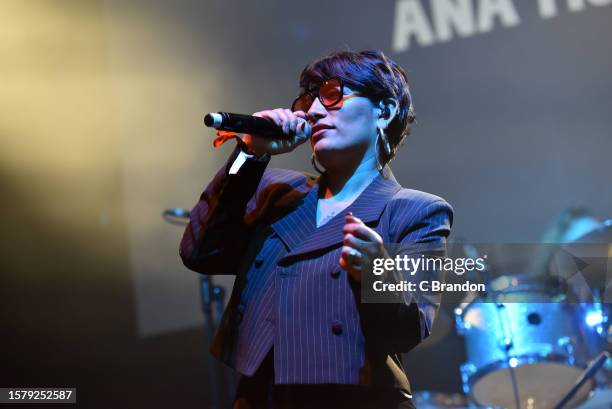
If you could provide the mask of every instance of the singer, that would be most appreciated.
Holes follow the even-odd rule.
[[[286,137],[274,139],[255,134],[244,134],[224,167],[215,176],[192,211],[179,250],[185,266],[202,274],[236,274],[232,295],[211,348],[211,353],[241,374],[233,408],[413,408],[410,386],[403,369],[400,353],[407,352],[429,335],[437,306],[428,302],[387,304],[361,303],[360,280],[367,272],[368,261],[388,256],[382,243],[445,243],[452,223],[452,207],[440,197],[400,186],[388,166],[416,119],[405,71],[379,51],[341,52],[330,54],[307,65],[300,77],[301,93],[289,109],[266,110],[254,114],[279,126]],[[271,155],[288,154],[305,141],[311,142],[313,166],[320,174],[317,178],[290,170],[266,168]]]

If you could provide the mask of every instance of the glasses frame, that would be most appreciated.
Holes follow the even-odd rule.
[[[333,77],[326,80],[316,89],[316,93],[308,90],[304,92],[294,99],[291,108],[292,112],[296,112],[295,107],[298,101],[305,96],[308,95],[310,96],[312,100],[308,109],[309,110],[313,103],[318,98],[322,106],[328,109],[336,106],[342,103],[346,100],[354,97],[363,96],[363,94],[359,93],[355,93],[344,95],[344,83],[339,77]],[[339,98],[333,102],[328,104],[324,103],[323,99],[320,93],[321,87],[332,80],[337,80],[340,86]],[[343,106],[341,105],[337,108],[339,109]]]

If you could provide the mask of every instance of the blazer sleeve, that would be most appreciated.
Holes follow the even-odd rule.
[[[391,353],[402,353],[407,352],[416,346],[430,334],[438,304],[430,301],[427,297],[408,298],[405,293],[396,299],[395,303],[358,303],[361,324],[364,335],[375,348]],[[401,252],[410,254],[411,249],[424,248],[418,244],[427,243],[427,248],[434,249],[437,256],[446,256],[446,240],[450,233],[453,215],[452,207],[443,199],[437,198],[437,200],[429,200],[417,210],[409,220],[399,227],[394,240]],[[399,282],[402,273],[395,271],[388,271],[392,277],[387,282]],[[406,215],[401,206],[397,213]]]
[[[221,168],[202,194],[196,206],[190,211],[190,220],[185,230],[180,244],[179,253],[184,265],[191,270],[206,274],[235,274],[249,239],[250,231],[244,219],[247,205],[256,192],[270,159],[268,154],[261,158],[248,158],[240,166],[236,173],[234,168],[230,175],[230,170],[242,150],[238,144],[225,165]]]

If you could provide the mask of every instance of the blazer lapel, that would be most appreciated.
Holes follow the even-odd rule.
[[[294,210],[271,225],[273,229],[287,245],[290,250],[296,247],[316,229],[316,211],[319,185],[318,181],[313,185],[304,187],[304,189],[311,188],[301,197],[289,205],[296,208]]]
[[[387,180],[379,174],[350,206],[319,228],[316,228],[316,212],[319,184],[309,192],[302,205],[289,215],[275,223],[273,227],[278,234],[289,239],[290,243],[290,251],[284,258],[325,248],[342,242],[343,236],[344,214],[350,211],[357,217],[367,224],[377,220],[388,202],[401,188],[391,173]],[[283,235],[278,231],[282,229]]]

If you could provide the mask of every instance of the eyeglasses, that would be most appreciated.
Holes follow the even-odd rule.
[[[362,96],[362,94],[356,93],[344,95],[344,86],[342,81],[338,78],[332,78],[323,82],[316,92],[310,91],[306,91],[295,99],[292,105],[292,112],[300,111],[307,112],[316,98],[318,98],[322,105],[326,108],[330,108],[342,103],[346,100],[353,97]],[[342,105],[341,105],[336,108],[340,109]]]

